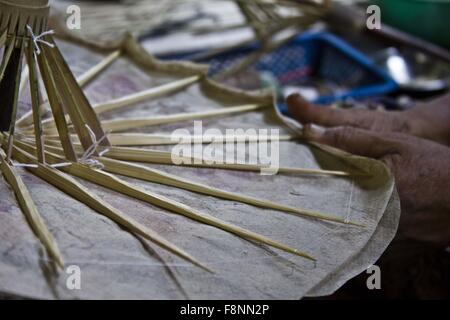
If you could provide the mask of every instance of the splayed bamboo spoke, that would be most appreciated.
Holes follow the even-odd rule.
[[[3,80],[5,72],[10,60],[13,51],[15,47],[16,38],[17,37],[13,36],[8,41],[3,53],[2,61],[0,65],[0,82]]]
[[[130,184],[110,174],[90,168],[87,166],[75,163],[65,167],[61,167],[61,170],[78,177],[137,199],[147,202],[151,204],[182,215],[202,223],[210,225],[244,238],[262,243],[273,247],[311,260],[315,260],[314,258],[296,249],[290,247],[258,234],[225,222],[219,219],[197,211],[188,206],[160,195],[151,192],[139,187]],[[51,162],[56,163],[63,161],[63,159],[47,152],[47,157]],[[20,147],[35,152],[35,148],[20,143]]]
[[[239,135],[211,136],[185,136],[179,135],[159,134],[121,133],[119,134],[109,134],[108,137],[113,146],[147,146],[158,145],[193,144],[204,143],[204,144],[215,143],[223,143],[232,142],[243,143],[247,142],[251,143],[258,142],[263,138],[261,136]],[[282,141],[289,141],[298,139],[298,135],[280,135],[277,140]],[[272,137],[269,135],[265,141],[271,141]]]
[[[69,114],[71,122],[75,125],[71,126],[73,127],[79,138],[79,139],[85,150],[89,148],[94,142],[91,135],[88,130],[85,124],[85,120],[79,111],[77,107],[77,101],[76,101],[73,93],[69,87],[65,74],[59,65],[53,54],[56,50],[52,49],[43,48],[44,54],[47,54],[50,68],[55,80],[55,89],[60,93],[61,101],[62,101],[64,110]]]
[[[83,74],[77,78],[77,81],[80,86],[83,87],[87,85],[103,72],[105,70],[115,61],[121,56],[122,52],[121,50],[116,50],[102,60]]]
[[[172,212],[181,214],[194,220],[216,227],[244,238],[262,243],[273,247],[311,260],[315,260],[314,258],[298,250],[261,235],[233,225],[203,213],[198,212],[191,208],[183,204],[157,194],[151,193],[141,188],[129,184],[111,175],[99,171],[91,172],[94,170],[84,167],[82,170],[80,165],[76,165],[77,169],[68,171],[72,174],[82,177],[86,179],[114,190],[128,195],[135,198],[166,209]],[[81,173],[78,171],[80,168],[83,172]],[[74,166],[69,167],[73,168]]]
[[[171,186],[207,195],[248,204],[268,209],[271,209],[310,218],[358,226],[361,226],[338,217],[324,214],[316,211],[292,207],[266,200],[227,191],[182,178],[176,176],[157,169],[146,167],[138,164],[134,164],[98,156],[97,160],[103,165],[105,170],[111,173],[118,174],[149,182]],[[35,152],[35,148],[31,145],[26,143],[17,142],[18,146],[30,152]],[[53,155],[53,163],[65,161],[61,158],[56,159]],[[50,146],[49,150],[54,151],[52,149]],[[57,152],[61,150],[56,149]]]
[[[119,109],[128,106],[136,104],[140,102],[146,101],[160,97],[169,94],[174,93],[182,89],[199,81],[203,77],[200,75],[196,75],[179,80],[175,81],[146,90],[123,97],[106,102],[94,105],[94,109],[97,114],[100,114],[105,112]]]
[[[195,157],[177,157],[180,163],[179,164],[175,164],[172,159],[172,153],[165,151],[133,148],[115,147],[111,147],[108,152],[103,155],[109,158],[126,161],[161,164],[185,166],[232,170],[260,172],[268,167],[257,164],[238,164],[216,163],[210,159]],[[342,176],[363,175],[363,173],[353,173],[342,171],[338,171],[314,169],[310,169],[291,167],[278,167],[278,173],[295,174],[329,175],[334,176]]]
[[[54,238],[46,226],[36,207],[28,190],[18,173],[7,163],[5,154],[0,147],[0,169],[9,185],[10,185],[16,196],[19,204],[27,219],[33,231],[46,249],[49,256],[55,262],[58,267],[63,268],[64,263],[56,242]]]
[[[37,158],[40,163],[45,163],[44,147],[44,143],[42,133],[42,127],[41,118],[40,114],[39,107],[41,103],[40,99],[39,86],[37,74],[36,59],[33,46],[29,45],[26,57],[28,66],[29,74],[30,89],[32,108],[32,113],[34,126],[35,138],[36,143],[38,152],[37,153]]]
[[[87,85],[97,77],[112,64],[115,60],[121,56],[121,50],[117,50],[112,53],[106,57],[96,65],[95,65],[80,76],[76,80],[78,84],[82,87]],[[17,127],[24,127],[32,125],[33,118],[32,111],[29,111],[22,116],[17,122]],[[42,103],[42,109],[50,109],[47,101]],[[53,119],[48,119],[48,121],[54,123]]]
[[[155,134],[128,134],[112,134],[108,135],[113,146],[142,146],[163,145],[186,144],[197,144],[201,143],[205,144],[216,143],[225,143],[230,142],[243,143],[247,142],[249,143],[260,142],[262,138],[260,136],[238,135],[214,136],[191,136]],[[280,135],[277,140],[280,141],[290,141],[299,138],[295,135]],[[271,141],[271,137],[269,135],[265,141]]]
[[[101,157],[96,159],[104,165],[104,170],[109,172],[126,176],[145,181],[167,185],[207,195],[248,204],[263,208],[292,213],[299,216],[347,224],[356,225],[336,216],[326,215],[322,213],[315,211],[291,207],[273,202],[223,190],[186,179],[181,178],[171,174],[155,169],[136,164],[132,164],[116,160],[109,159]]]
[[[116,99],[110,101],[105,103],[98,104],[93,106],[94,111],[98,115],[105,112],[119,109],[123,107],[129,106],[144,101],[158,98],[165,95],[178,91],[200,80],[202,76],[193,76],[183,79],[179,80],[166,84],[140,92]],[[44,127],[48,128],[52,128],[55,124],[53,119],[47,119],[43,121]]]
[[[62,146],[64,150],[65,156],[68,160],[76,162],[77,158],[74,148],[71,141],[68,127],[66,119],[64,112],[62,100],[59,93],[56,88],[55,80],[53,77],[47,60],[43,54],[37,56],[39,67],[45,87],[47,92],[50,105],[54,119],[55,119],[56,125]]]
[[[6,42],[7,38],[7,30],[4,30],[4,32],[3,30],[1,34],[0,32],[0,48],[3,47]]]
[[[225,107],[218,109],[206,111],[190,113],[182,113],[163,116],[157,116],[157,115],[147,118],[139,118],[119,119],[107,121],[102,121],[102,125],[105,130],[113,132],[116,131],[122,131],[149,126],[153,126],[174,123],[190,120],[194,120],[210,118],[254,111],[269,107],[268,105],[250,104],[246,105],[231,107]],[[48,135],[54,135],[56,130],[54,127],[54,122],[47,122],[43,124],[46,128],[45,133]]]
[[[149,118],[143,118],[121,119],[106,121],[102,121],[102,124],[106,131],[123,131],[136,128],[180,122],[190,120],[194,120],[210,118],[218,116],[232,115],[234,114],[255,111],[269,106],[265,105],[258,105],[247,105],[232,107],[226,107],[215,110],[191,113],[182,113],[165,116],[153,116]]]
[[[20,87],[22,69],[23,55],[25,45],[25,41],[21,39],[19,45],[13,49],[7,66],[5,70],[5,74],[3,80],[0,85],[0,105],[1,103],[0,112],[2,113],[1,120],[2,118],[0,130],[9,130],[8,144],[6,150],[7,154],[7,161],[10,161],[12,148],[14,137],[17,112],[18,99]]]
[[[22,70],[21,79],[19,90],[20,93],[24,91],[27,83],[29,82],[29,70],[28,65],[24,65]],[[16,121],[16,125],[17,127],[17,123]]]
[[[272,141],[272,136],[265,137],[250,135],[230,135],[220,136],[210,135],[200,136],[196,135],[190,136],[166,134],[131,133],[113,133],[107,135],[112,146],[141,146],[164,145],[187,144],[207,144],[232,142],[241,143],[254,143],[259,142],[263,139],[268,142]],[[285,134],[276,138],[277,141],[290,141],[299,139],[298,135]],[[53,145],[60,145],[58,136],[54,135],[46,135],[47,142]],[[72,134],[72,142],[73,140],[76,147],[79,143],[76,136]]]
[[[54,83],[57,90],[60,94],[60,98],[65,110],[68,114],[64,116],[67,124],[72,123],[74,128],[82,143],[86,150],[93,144],[92,133],[93,132],[97,141],[102,140],[101,145],[105,146],[109,146],[108,139],[102,139],[105,135],[102,127],[88,100],[79,86],[62,56],[57,46],[53,42],[54,48],[43,48],[50,63],[48,64],[55,79]],[[57,133],[59,129],[54,119],[48,118],[43,121],[43,127],[45,128],[49,126],[53,127],[52,133]],[[34,128],[31,126],[22,129],[22,132],[29,132]]]
[[[27,169],[37,176],[74,198],[85,204],[94,210],[112,220],[127,230],[137,234],[155,243],[165,249],[201,268],[210,272],[212,271],[183,250],[179,248],[160,236],[153,230],[141,224],[110,205],[91,192],[70,176],[44,164],[39,164],[32,155],[14,146],[14,155],[17,160],[23,163],[38,165],[36,168],[27,167]]]
[[[83,143],[82,137],[85,136],[86,141],[90,141],[90,133],[77,127],[79,126],[84,128],[89,127],[90,131],[94,133],[97,141],[103,140],[99,145],[109,146],[109,143],[107,139],[102,139],[105,135],[105,134],[99,120],[85,95],[79,86],[69,67],[63,57],[57,45],[53,41],[54,48],[50,52],[49,56],[54,62],[54,64],[61,73],[64,84],[62,87],[66,87],[68,92],[69,101],[74,104],[69,104],[66,108],[69,112],[72,122],[80,132],[78,134],[82,143]],[[86,145],[82,144],[86,149],[93,144]],[[79,124],[74,120],[78,120],[78,112],[79,114]],[[70,111],[71,106],[74,110]],[[79,135],[82,131],[83,135]]]
[[[32,110],[14,124],[21,129],[14,135],[15,125],[8,122],[8,130],[0,130],[0,139],[3,149],[10,150],[15,161],[37,176],[115,222],[126,230],[154,242],[174,254],[206,270],[211,271],[187,253],[154,232],[126,215],[92,193],[74,178],[79,178],[194,220],[223,230],[237,236],[263,244],[312,260],[311,256],[279,242],[208,215],[186,205],[125,181],[122,176],[165,185],[215,197],[320,220],[352,224],[337,217],[285,205],[216,188],[142,165],[128,163],[120,160],[176,165],[181,159],[181,165],[257,172],[271,170],[268,166],[256,164],[237,164],[217,163],[217,160],[198,157],[177,157],[173,163],[172,152],[113,147],[110,138],[117,145],[146,145],[192,143],[231,143],[262,142],[258,136],[240,135],[223,137],[219,135],[202,136],[151,134],[105,134],[104,129],[117,132],[143,127],[177,123],[183,121],[209,118],[259,110],[265,106],[255,104],[234,107],[212,108],[191,113],[183,113],[140,118],[117,119],[100,123],[97,115],[104,112],[120,110],[125,107],[175,94],[201,81],[207,75],[198,69],[188,77],[171,82],[92,106],[81,89],[93,81],[124,53],[131,53],[129,46],[137,46],[130,42],[124,42],[122,49],[112,52],[78,78],[74,77],[47,27],[48,9],[45,0],[36,0],[24,5],[0,0],[0,8],[19,13],[19,25],[14,17],[0,18],[2,26],[6,25],[11,35],[0,31],[0,47],[4,48],[2,62],[0,66],[0,86],[7,82],[6,90],[0,89],[0,103],[14,108],[9,118],[14,119],[17,105],[17,92],[27,84],[26,77],[10,70],[21,68],[16,57],[22,57],[25,42],[29,47],[25,55],[29,69],[29,82]],[[301,25],[296,17],[282,18],[282,13],[275,10],[275,6],[256,3],[253,7],[258,14],[251,23],[259,23],[255,30],[265,32],[260,35],[262,48],[271,49],[269,39],[283,29]],[[0,169],[15,192],[18,200],[26,215],[39,222],[37,209],[6,154],[1,160]],[[317,174],[348,176],[347,172],[281,167],[278,172],[284,173]],[[20,9],[29,5],[34,15],[31,21]],[[45,226],[39,225],[42,243],[50,241],[44,231]],[[246,101],[266,101],[250,95],[240,95]],[[287,135],[278,138],[268,137],[272,140],[291,140],[298,137]],[[49,247],[49,255],[57,256],[54,248]],[[41,81],[41,76],[46,90],[40,90]],[[317,18],[313,11],[311,19]],[[250,63],[246,60],[241,66]],[[62,267],[60,256],[58,264]],[[15,104],[13,97],[16,92]]]
[[[244,238],[262,243],[273,247],[308,259],[315,260],[310,256],[298,250],[285,245],[268,238],[244,229],[227,223],[211,216],[199,212],[183,204],[160,195],[155,194],[138,187],[129,184],[109,174],[99,171],[95,171],[87,167],[77,164],[64,169],[74,175],[127,195],[135,198],[166,209],[175,213],[181,214],[192,219],[224,230],[235,234]]]
[[[156,150],[131,148],[127,147],[110,147],[103,157],[126,161],[171,165],[182,166],[231,170],[247,171],[252,172],[260,172],[268,167],[256,164],[227,164],[215,163],[210,159],[194,157],[176,157],[183,162],[179,164],[173,163],[171,152]],[[347,177],[352,176],[368,176],[363,172],[351,172],[301,168],[291,167],[279,167],[277,173],[288,174],[320,175],[329,176]],[[62,150],[58,141],[52,140],[46,140],[46,147],[53,152],[58,154],[62,154]],[[82,152],[81,146],[77,151]]]

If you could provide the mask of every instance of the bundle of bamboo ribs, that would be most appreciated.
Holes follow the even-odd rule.
[[[193,113],[176,114],[145,119],[126,119],[101,122],[98,116],[104,112],[132,106],[140,102],[155,100],[164,95],[173,94],[203,80],[204,75],[192,76],[127,96],[92,106],[81,88],[93,81],[115,61],[126,53],[121,50],[112,53],[81,76],[75,78],[47,28],[48,0],[7,1],[0,0],[0,47],[4,47],[0,71],[0,117],[2,125],[0,136],[0,170],[16,195],[19,204],[31,227],[46,249],[49,256],[57,266],[63,267],[64,261],[57,244],[44,222],[28,190],[19,173],[18,168],[23,168],[112,220],[129,232],[142,236],[178,256],[208,271],[212,270],[180,248],[103,200],[74,178],[79,178],[194,220],[223,230],[240,237],[273,247],[310,260],[316,260],[312,255],[199,211],[179,202],[124,181],[119,175],[178,188],[202,194],[296,215],[302,218],[322,220],[359,227],[363,226],[332,215],[294,207],[224,190],[179,177],[135,162],[173,165],[170,152],[134,148],[133,145],[154,145],[167,143],[168,137],[163,135],[131,134],[125,131],[138,126],[149,126],[263,110],[267,105],[251,104]],[[29,80],[32,110],[16,121],[18,99],[23,79]],[[214,164],[201,160],[190,162],[192,166],[234,170],[260,171],[265,166],[256,164]],[[310,174],[328,176],[349,176],[348,172],[281,167],[279,174]],[[26,62],[28,72],[22,72],[23,56]],[[246,137],[233,137],[248,142],[253,139]],[[286,135],[282,139],[296,139],[296,136]],[[125,133],[108,133],[108,131],[119,131]],[[251,142],[258,143],[256,136]]]

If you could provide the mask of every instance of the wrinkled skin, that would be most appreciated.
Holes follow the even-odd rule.
[[[313,106],[297,95],[292,95],[287,101],[291,115],[304,125],[304,137],[308,140],[336,147],[358,155],[375,158],[384,162],[394,174],[401,201],[402,215],[398,236],[445,246],[450,245],[450,101],[450,94],[439,99],[404,112],[384,112],[364,110],[335,110],[330,108]]]
[[[401,199],[402,212],[398,234],[381,258],[376,263],[382,270],[382,290],[367,290],[366,284],[367,274],[363,273],[350,281],[330,299],[367,298],[399,298],[450,299],[450,251],[444,251],[450,244],[450,94],[405,112],[383,112],[360,110],[334,110],[330,108],[313,106],[297,95],[287,98],[291,115],[304,125],[304,135],[306,139],[336,147],[359,155],[371,157],[381,160],[389,167],[395,176],[397,188]]]
[[[365,110],[339,110],[326,107],[318,107],[311,104],[306,101],[299,95],[293,95],[288,98],[288,103],[290,114],[300,122],[304,124],[314,124],[326,127],[348,126],[382,133],[385,132],[393,132],[402,133],[430,140],[450,146],[450,94],[449,94],[428,103],[421,103],[416,107],[407,111],[385,112]]]

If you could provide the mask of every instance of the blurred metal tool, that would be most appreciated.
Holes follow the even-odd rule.
[[[412,65],[396,48],[392,47],[384,50],[374,55],[373,57],[376,62],[385,69],[398,84],[402,91],[413,94],[431,94],[438,93],[447,89],[450,81],[449,77],[441,79],[432,77],[431,75],[415,73]]]

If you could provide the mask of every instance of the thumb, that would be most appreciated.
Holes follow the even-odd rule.
[[[328,145],[357,155],[375,158],[380,158],[391,153],[397,152],[398,146],[397,142],[385,135],[371,131],[346,126],[344,127],[337,127],[326,129],[313,125],[305,125],[303,132],[305,139],[315,142]]]

